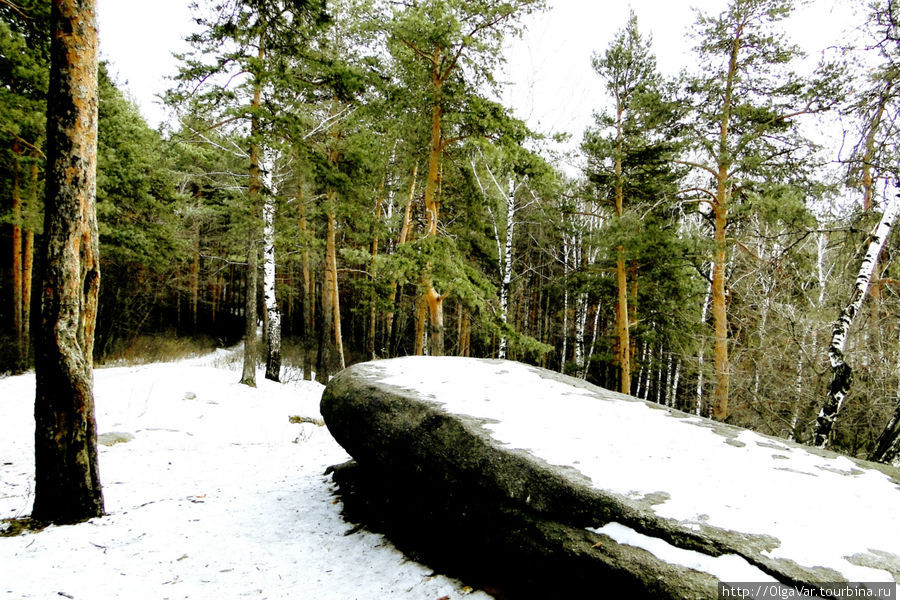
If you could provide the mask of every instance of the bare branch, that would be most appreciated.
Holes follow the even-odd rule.
[[[30,17],[23,12],[22,8],[17,5],[10,0],[0,0],[0,5],[4,5],[8,7],[16,13],[22,18],[29,19]]]

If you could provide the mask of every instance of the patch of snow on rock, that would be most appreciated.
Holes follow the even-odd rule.
[[[851,564],[846,557],[877,550],[900,556],[900,489],[897,482],[878,470],[860,469],[846,457],[824,457],[745,430],[737,435],[698,417],[688,417],[607,391],[602,396],[541,375],[538,370],[515,362],[430,358],[424,362],[413,357],[377,362],[380,382],[432,397],[449,412],[481,418],[494,439],[507,447],[525,450],[551,464],[572,466],[590,479],[595,487],[635,498],[662,493],[668,498],[652,508],[661,517],[676,520],[689,529],[705,525],[748,534],[769,535],[781,542],[768,555],[811,567],[823,565],[836,569],[851,581],[894,581],[887,571]]]

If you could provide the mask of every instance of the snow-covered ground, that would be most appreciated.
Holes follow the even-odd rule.
[[[100,447],[100,471],[108,515],[76,526],[52,526],[40,532],[0,538],[0,600],[16,598],[135,599],[174,599],[287,598],[307,600],[489,598],[406,558],[382,537],[365,531],[352,532],[353,527],[342,519],[334,485],[323,473],[327,467],[349,459],[325,428],[311,423],[290,423],[290,415],[320,419],[318,405],[323,386],[310,382],[272,383],[259,374],[256,390],[238,384],[239,372],[224,350],[212,356],[172,363],[95,370],[95,391],[99,433],[121,432],[135,436],[131,441]],[[33,499],[33,373],[0,380],[0,519],[28,516]]]

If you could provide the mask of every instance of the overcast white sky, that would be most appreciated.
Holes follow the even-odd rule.
[[[637,13],[640,30],[652,34],[659,65],[664,73],[673,75],[690,63],[692,44],[685,35],[695,21],[694,8],[716,14],[727,6],[727,0],[555,0],[549,0],[550,10],[526,19],[527,30],[523,40],[510,40],[506,53],[508,64],[505,79],[511,83],[504,98],[534,129],[546,133],[569,132],[578,140],[590,121],[592,111],[603,103],[604,91],[589,65],[592,53],[604,50],[615,33],[624,26],[630,6]],[[99,0],[101,56],[112,63],[112,72],[120,83],[125,83],[147,119],[154,126],[164,119],[165,113],[154,97],[169,87],[165,77],[175,72],[176,64],[171,52],[187,49],[183,39],[194,27],[185,0],[157,0],[138,12],[132,0]],[[788,27],[794,41],[810,51],[817,51],[840,39],[847,28],[859,19],[853,16],[853,6],[864,4],[858,0],[811,0],[797,11]]]

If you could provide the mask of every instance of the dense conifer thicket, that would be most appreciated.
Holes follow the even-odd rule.
[[[146,335],[203,339],[219,345],[245,343],[244,383],[254,385],[258,361],[276,381],[286,360],[321,381],[348,364],[375,358],[420,354],[509,358],[561,371],[668,406],[880,461],[895,460],[900,429],[900,302],[891,228],[896,212],[899,8],[882,0],[872,4],[859,44],[813,66],[782,32],[793,0],[731,0],[724,12],[699,16],[692,38],[697,68],[671,81],[658,72],[648,34],[634,16],[596,49],[592,65],[607,91],[580,143],[583,171],[575,177],[558,167],[542,138],[496,99],[503,40],[520,32],[523,16],[544,9],[543,0],[229,0],[197,6],[198,30],[166,96],[174,120],[156,132],[100,66],[97,195],[102,280],[94,345],[96,362],[121,353]],[[50,1],[0,2],[0,244],[0,371],[17,372],[33,366],[34,251],[41,239],[45,179]],[[822,128],[841,132],[835,145],[808,134]]]

